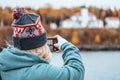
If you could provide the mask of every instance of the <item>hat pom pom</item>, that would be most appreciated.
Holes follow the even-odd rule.
[[[27,13],[28,12],[24,9],[26,8],[17,8],[13,10],[13,17],[14,19],[18,19],[23,15]]]

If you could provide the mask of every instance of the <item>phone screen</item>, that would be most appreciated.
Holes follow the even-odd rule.
[[[47,43],[50,48],[51,52],[56,52],[54,51],[60,50],[58,48],[53,45],[58,42],[57,39],[58,38],[48,38],[47,41]]]

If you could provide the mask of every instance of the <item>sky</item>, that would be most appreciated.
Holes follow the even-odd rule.
[[[112,8],[116,7],[117,9],[120,8],[120,0],[0,0],[0,6],[4,8],[7,6],[10,7],[14,8],[17,7],[28,7],[36,9],[44,7],[47,7],[48,4],[52,6],[54,8],[58,9],[62,7],[72,8],[78,6],[82,5],[91,6],[89,5],[94,6],[96,6],[102,8]]]

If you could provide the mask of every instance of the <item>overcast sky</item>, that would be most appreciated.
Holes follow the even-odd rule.
[[[49,4],[54,8],[68,7],[72,8],[73,7],[79,6],[84,4],[88,6],[93,5],[91,6],[96,6],[104,8],[109,8],[107,7],[111,8],[109,7],[115,7],[120,8],[120,0],[0,0],[0,6],[2,6],[4,8],[7,6],[14,8],[15,7],[29,7],[37,9],[43,7],[44,7],[48,4]]]

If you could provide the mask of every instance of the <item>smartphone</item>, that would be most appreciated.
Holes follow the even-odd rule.
[[[58,48],[53,45],[58,42],[57,38],[47,38],[47,43],[50,48],[51,52],[54,52],[60,50]]]

